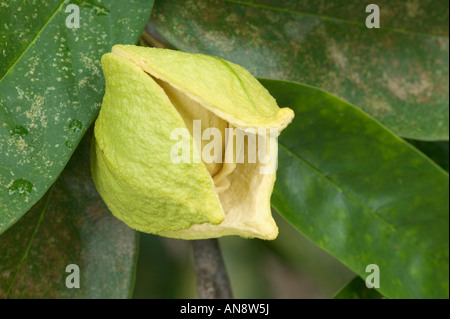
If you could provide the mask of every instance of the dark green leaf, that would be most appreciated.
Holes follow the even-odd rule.
[[[269,266],[268,257],[262,246],[257,244],[257,240],[251,240],[230,236],[224,237],[219,240],[221,252],[224,259],[226,268],[229,275],[230,282],[234,298],[273,298],[276,293],[275,289],[270,281],[270,267],[273,274],[276,270]]]
[[[296,228],[318,245],[329,252],[363,278],[367,276],[365,269],[368,264],[378,264],[381,274],[380,292],[390,298],[448,298],[449,280],[449,214],[449,183],[448,174],[419,152],[352,105],[324,91],[297,83],[269,80],[261,80],[281,106],[292,107],[296,115],[294,120],[279,137],[279,163],[276,182],[272,200],[274,207]]]
[[[286,1],[266,0],[241,1],[235,0],[173,0],[169,1],[157,1],[152,16],[152,24],[175,47],[188,52],[200,52],[219,56],[246,67],[256,76],[297,81],[318,87],[338,95],[359,107],[401,136],[425,140],[449,140],[449,103],[449,43],[448,39],[449,5],[447,0],[404,1],[400,0],[381,0],[376,2],[380,7],[381,29],[369,29],[365,26],[367,1],[291,0]]]
[[[192,257],[191,242],[182,240],[165,238],[140,232],[139,257],[136,272],[136,282],[133,295],[133,299],[145,299],[162,298],[166,299],[183,298],[196,298],[195,279],[194,267]]]
[[[131,295],[133,287],[137,244],[137,233],[115,218],[107,209],[96,190],[91,178],[89,159],[90,138],[85,137],[60,177],[41,200],[22,218],[14,225],[0,236],[0,298],[125,298]],[[77,264],[80,269],[80,288],[67,289],[66,284],[66,267],[70,264]]]
[[[297,295],[298,298],[331,298],[336,292],[341,287],[351,280],[356,275],[334,257],[307,239],[278,214],[273,210],[273,216],[279,229],[279,234],[276,240],[268,241],[257,241],[262,245],[268,249],[282,262],[297,270],[300,276],[300,283]],[[307,290],[304,286],[309,282],[311,286]],[[285,297],[290,298],[288,294],[284,294]],[[294,285],[292,282],[289,286]]]
[[[67,4],[64,0],[36,1],[25,1],[13,0],[0,5],[0,15],[2,19],[0,28],[0,119],[0,234],[18,220],[38,199],[42,197],[61,172],[86,130],[97,115],[104,91],[104,81],[100,66],[100,59],[103,54],[110,51],[113,44],[120,43],[135,43],[151,11],[153,0],[130,0],[125,7],[123,1],[77,1],[73,3],[86,4],[80,7],[80,28],[66,28],[66,19],[71,12],[65,13]]]
[[[448,172],[449,170],[449,142],[443,142],[445,141],[437,142],[428,142],[413,140],[406,140],[411,144],[420,150],[428,156],[441,167]]]
[[[381,299],[384,297],[379,294],[375,288],[367,288],[365,281],[360,278],[361,277],[357,277],[352,280],[334,296],[334,299]]]

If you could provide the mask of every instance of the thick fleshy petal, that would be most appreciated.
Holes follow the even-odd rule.
[[[206,109],[199,103],[191,99],[181,92],[165,82],[157,79],[155,80],[165,92],[181,116],[191,135],[194,137],[193,126],[195,120],[200,121],[199,134],[200,141],[194,141],[202,147],[198,151],[202,150],[209,141],[201,137],[207,128],[214,128],[218,129],[221,135],[220,142],[222,152],[215,153],[211,163],[205,163],[206,166],[211,176],[214,176],[221,169],[223,160],[223,155],[225,151],[225,130],[228,126],[227,122]]]
[[[101,111],[96,123],[92,154],[92,170],[97,188],[112,212],[130,226],[138,230],[170,237],[186,239],[197,239],[236,235],[249,238],[275,239],[279,231],[271,215],[270,199],[274,184],[277,161],[277,135],[294,117],[293,111],[288,108],[280,109],[265,88],[244,68],[215,57],[169,50],[118,45],[113,47],[113,54],[106,54],[102,60],[106,81],[106,91]],[[194,162],[206,147],[207,141],[196,139],[194,121],[201,121],[200,136],[208,127],[219,133],[220,146],[218,154],[214,153],[216,163]],[[170,139],[171,133],[180,128],[189,131],[190,163],[175,163],[169,158],[175,142]],[[251,161],[249,150],[259,154],[264,148],[265,160]],[[277,134],[268,136],[272,127]],[[242,135],[238,138],[239,132],[247,137],[247,143]]]
[[[112,50],[113,53],[125,57],[153,76],[168,83],[202,105],[210,111],[235,126],[242,128],[277,128],[281,131],[292,121],[294,114],[290,108],[279,108],[275,100],[265,88],[260,84],[258,80],[243,67],[216,57],[199,54],[192,54],[173,50],[154,48],[148,48],[129,45],[115,45]]]
[[[267,174],[260,174],[265,170],[274,172],[277,164],[277,141],[273,138],[267,138],[266,140],[269,156],[269,160],[265,165],[260,162],[254,163],[237,163],[234,171],[228,177],[230,184],[226,191],[223,192],[219,195],[221,203],[225,212],[225,219],[220,225],[212,225],[207,223],[194,225],[187,229],[173,232],[165,232],[161,234],[168,237],[188,239],[200,239],[225,236],[230,235],[237,235],[248,238],[258,238],[268,240],[272,240],[276,238],[278,234],[278,229],[272,217],[271,212],[270,198],[275,180],[275,173]],[[242,149],[246,154],[248,151],[248,144]]]
[[[106,90],[101,110],[95,125],[95,139],[92,154],[92,168],[95,185],[112,213],[131,227],[140,231],[154,233],[187,228],[194,224],[208,223],[217,224],[223,220],[224,214],[213,186],[212,179],[205,166],[201,163],[173,163],[170,157],[171,149],[175,142],[170,138],[173,128],[186,128],[183,120],[159,85],[136,65],[124,58],[113,54],[107,54],[101,59],[106,81]],[[191,137],[190,145],[193,150],[193,142]]]

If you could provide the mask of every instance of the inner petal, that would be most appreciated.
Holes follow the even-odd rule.
[[[202,160],[214,181],[217,193],[227,190],[230,184],[226,177],[234,171],[236,164],[236,152],[233,148],[234,144],[231,140],[226,142],[226,135],[228,130],[224,130],[229,127],[228,122],[220,118],[213,113],[209,111],[200,104],[162,80],[153,78],[165,92],[183,119],[191,135],[194,136],[194,120],[200,120],[201,126],[200,135],[201,141],[201,148],[200,152],[203,152],[205,146],[212,142],[215,136],[211,136],[209,140],[203,140],[201,137],[207,128],[216,128],[220,132],[220,151],[216,153],[216,149],[208,155],[212,156],[209,161],[209,163],[205,162],[202,155]],[[213,141],[217,144],[219,141]]]
[[[244,145],[243,145],[241,140],[236,138],[236,135],[233,134],[233,130],[236,129],[231,125],[229,125],[228,129],[225,130],[225,151],[224,155],[223,164],[219,172],[212,177],[216,185],[223,183],[224,180],[227,180],[227,177],[235,170],[237,161],[242,150]]]

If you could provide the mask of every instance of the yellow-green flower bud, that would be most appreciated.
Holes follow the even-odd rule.
[[[92,144],[91,165],[95,185],[108,207],[114,215],[136,230],[175,238],[196,239],[235,235],[268,239],[276,238],[278,230],[270,212],[270,198],[274,184],[277,161],[277,145],[276,136],[269,134],[269,130],[279,132],[289,124],[294,115],[292,110],[278,107],[275,100],[261,84],[245,68],[215,57],[163,49],[116,45],[111,52],[102,56],[102,65],[106,82],[106,90],[99,116],[95,124],[95,136]],[[173,160],[178,153],[176,129],[188,132],[184,145],[189,147],[188,160]],[[258,156],[264,150],[267,155],[263,161],[260,156],[254,161],[249,160],[251,148],[257,139]],[[218,148],[212,148],[204,137],[206,132],[209,137],[220,143]],[[240,136],[236,131],[244,132],[247,137],[247,144]],[[209,155],[213,149],[212,160],[204,160],[204,154]]]

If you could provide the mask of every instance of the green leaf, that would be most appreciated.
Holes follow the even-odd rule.
[[[195,275],[190,241],[166,238],[159,236],[144,233],[140,233],[139,254],[139,258],[136,269],[136,281],[132,299],[185,299],[196,298]]]
[[[240,299],[251,298],[265,299],[268,298],[275,298],[276,288],[271,282],[267,268],[271,269],[273,274],[276,270],[270,267],[263,246],[258,245],[258,240],[250,240],[241,238],[234,236],[226,236],[219,239],[220,248],[229,277],[234,298]]]
[[[0,15],[2,19],[0,26],[0,126],[0,234],[19,219],[47,190],[60,174],[83,135],[98,113],[104,91],[104,81],[100,66],[100,57],[111,50],[112,45],[118,43],[135,43],[148,18],[154,0],[130,0],[125,7],[122,1],[73,1],[80,6],[80,28],[66,28],[66,19],[70,17],[71,11],[66,13],[67,2],[60,0],[25,2],[17,0],[7,2],[0,6]]]
[[[292,283],[288,286],[299,286],[296,295],[299,298],[320,298],[320,299],[333,297],[337,290],[354,278],[355,274],[338,260],[306,238],[292,226],[283,218],[273,210],[273,216],[279,229],[279,235],[275,240],[269,241],[257,241],[266,248],[283,263],[299,272],[301,285]],[[286,292],[284,296],[290,298]]]
[[[370,289],[366,287],[365,281],[359,277],[353,279],[334,296],[334,299],[381,299],[384,297],[380,294],[379,294],[375,288]]]
[[[449,280],[449,214],[449,183],[448,174],[422,154],[354,106],[324,91],[297,83],[269,80],[261,80],[280,105],[292,107],[296,115],[294,121],[284,130],[279,139],[279,163],[272,203],[276,210],[296,228],[315,243],[329,252],[360,276],[366,278],[365,267],[370,264],[377,264],[380,269],[381,286],[379,292],[390,298],[448,298]]]
[[[246,67],[256,76],[296,81],[316,86],[346,99],[383,123],[398,135],[423,140],[449,140],[449,135],[449,58],[448,26],[449,22],[449,5],[447,0],[404,1],[400,0],[383,0],[375,2],[380,6],[381,29],[369,29],[365,26],[367,1],[289,0],[285,1],[269,0],[237,1],[199,0],[174,0],[170,1],[157,1],[152,16],[152,26],[176,48],[189,52],[198,52],[216,55]]]
[[[13,226],[0,236],[0,298],[126,298],[132,294],[135,268],[137,255],[137,233],[115,218],[108,210],[96,190],[91,178],[89,153],[91,133],[82,142],[60,177],[42,199],[22,218]],[[71,273],[65,273],[68,264],[77,264],[80,270],[80,289],[66,287],[66,278]]]
[[[436,163],[441,167],[448,172],[449,170],[449,142],[439,141],[441,142],[428,142],[413,140],[407,140],[408,142],[428,156]]]

